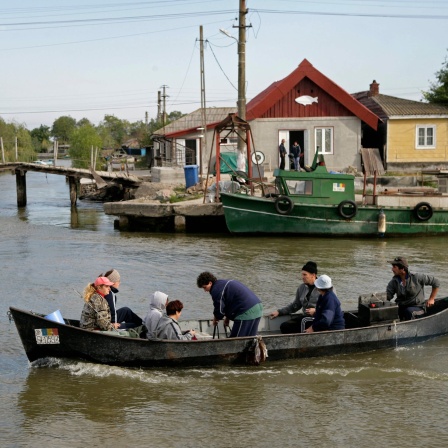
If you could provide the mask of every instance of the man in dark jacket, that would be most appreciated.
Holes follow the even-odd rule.
[[[279,168],[282,170],[286,169],[285,168],[285,157],[287,153],[286,149],[284,145],[285,141],[283,138],[279,146],[280,165]]]
[[[300,333],[302,330],[302,322],[305,317],[310,318],[314,315],[317,301],[320,295],[314,284],[317,278],[317,264],[312,261],[308,261],[302,268],[301,274],[302,280],[302,284],[297,288],[295,300],[290,304],[270,313],[270,318],[273,319],[279,316],[303,311],[295,315],[289,320],[280,324],[280,329],[283,334]],[[312,319],[306,319],[310,321]]]
[[[213,324],[217,325],[220,319],[224,319],[224,325],[228,326],[230,320],[235,321],[229,337],[256,336],[258,327],[263,311],[261,300],[246,286],[236,280],[218,280],[214,275],[209,272],[202,272],[197,279],[197,286],[207,292],[211,294],[214,306],[214,315]]]
[[[406,259],[402,257],[397,257],[388,263],[392,264],[392,271],[394,276],[387,286],[386,292],[388,301],[392,300],[396,294],[396,302],[398,306],[398,311],[400,320],[410,320],[416,315],[423,314],[425,306],[429,307],[433,306],[440,286],[440,281],[433,276],[422,274],[413,274],[408,271],[408,263]],[[429,299],[425,302],[424,285],[432,286],[432,290]]]

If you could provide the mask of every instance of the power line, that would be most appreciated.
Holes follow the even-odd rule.
[[[237,87],[235,87],[233,83],[232,83],[227,75],[224,71],[217,58],[213,50],[212,45],[209,41],[205,41],[209,43],[210,43],[210,49],[219,67],[226,78],[233,88],[238,91]]]

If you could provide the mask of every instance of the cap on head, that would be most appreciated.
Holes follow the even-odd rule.
[[[331,278],[327,275],[320,275],[322,276],[318,277],[314,283],[315,287],[319,289],[330,289],[332,286],[332,282]]]
[[[95,280],[94,285],[95,286],[100,286],[102,285],[111,286],[114,284],[106,277],[99,277]]]
[[[308,261],[302,268],[302,271],[305,271],[312,274],[317,274],[317,265],[316,263],[312,261]]]
[[[120,281],[120,275],[118,271],[114,269],[112,271],[107,277],[111,282],[116,283]]]
[[[397,265],[402,266],[406,268],[408,268],[408,264],[407,260],[403,257],[397,257],[392,260],[387,262],[393,265]]]

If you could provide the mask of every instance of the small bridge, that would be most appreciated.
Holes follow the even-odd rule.
[[[13,162],[0,164],[0,171],[10,171],[16,176],[17,202],[18,207],[23,207],[27,204],[26,181],[26,173],[29,171],[40,172],[50,174],[65,175],[68,179],[69,183],[70,201],[72,206],[76,205],[78,190],[78,186],[81,178],[86,178],[95,180],[98,188],[102,188],[108,185],[108,182],[118,183],[126,187],[132,187],[142,182],[142,179],[134,175],[130,175],[124,172],[113,172],[97,171],[85,169],[72,168],[34,163]]]

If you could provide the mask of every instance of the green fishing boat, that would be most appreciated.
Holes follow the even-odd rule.
[[[437,235],[448,233],[448,208],[443,201],[448,201],[448,196],[439,193],[430,195],[417,194],[377,195],[370,198],[363,196],[362,201],[355,201],[355,179],[354,175],[328,172],[322,157],[316,154],[312,165],[308,171],[287,171],[278,169],[274,171],[275,185],[270,187],[262,186],[262,196],[251,195],[249,189],[235,193],[220,193],[226,222],[229,232],[248,234],[289,234],[323,236],[358,236],[362,237],[420,235]]]

